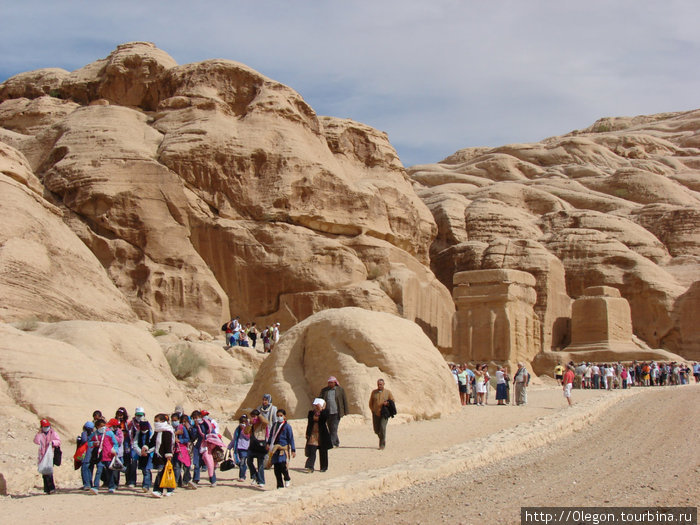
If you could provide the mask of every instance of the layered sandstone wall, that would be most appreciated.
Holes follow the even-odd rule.
[[[568,344],[566,322],[571,313],[570,298],[579,298],[587,287],[604,285],[617,288],[630,304],[634,333],[654,348],[662,347],[689,357],[696,355],[697,338],[687,319],[700,314],[692,295],[700,276],[700,110],[632,118],[602,119],[591,127],[533,144],[513,144],[495,148],[466,148],[435,164],[415,166],[408,169],[418,193],[438,223],[438,234],[431,247],[431,267],[444,285],[451,289],[454,275],[462,271],[501,268],[528,271],[536,277],[538,298],[535,308],[543,327],[542,349],[560,349]]]
[[[387,135],[355,121],[318,116],[297,92],[237,62],[221,59],[181,65],[150,43],[136,42],[118,46],[110,55],[71,73],[53,68],[20,74],[0,84],[0,162],[17,166],[2,172],[34,193],[35,206],[53,210],[54,226],[73,237],[65,246],[80,246],[93,267],[64,265],[65,271],[80,273],[82,295],[94,295],[85,305],[98,304],[94,317],[140,318],[150,322],[183,321],[214,333],[231,314],[262,322],[282,321],[285,328],[329,307],[355,306],[396,313],[417,322],[437,345],[451,346],[451,316],[455,310],[448,291],[428,270],[428,251],[438,229],[428,209],[418,197]],[[17,302],[8,276],[0,284],[9,292],[0,299],[6,321],[32,313],[42,318],[90,318],[90,314],[60,297],[48,304],[29,294]],[[77,293],[59,279],[53,286],[68,297]],[[51,231],[42,234],[38,244],[50,244]],[[10,212],[8,198],[3,196],[2,210]],[[21,230],[11,242],[25,241]],[[14,280],[30,280],[19,271]]]

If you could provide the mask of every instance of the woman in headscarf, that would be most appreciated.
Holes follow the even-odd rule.
[[[306,441],[305,454],[307,458],[305,465],[307,473],[312,473],[314,469],[316,457],[316,452],[318,449],[320,460],[320,471],[325,472],[328,467],[328,452],[333,446],[327,424],[328,418],[328,412],[325,401],[319,397],[313,400],[313,408],[309,412],[306,433]]]
[[[264,394],[262,399],[262,403],[257,409],[261,415],[265,417],[269,423],[270,426],[278,422],[277,413],[277,407],[271,403],[271,394]]]

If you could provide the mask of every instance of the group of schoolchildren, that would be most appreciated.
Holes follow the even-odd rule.
[[[275,344],[279,341],[280,335],[280,323],[278,322],[267,326],[259,333],[255,322],[249,323],[242,325],[239,317],[235,317],[223,324],[221,328],[225,333],[226,343],[226,349],[238,346],[256,348],[258,337],[263,342],[263,353],[270,353]]]
[[[113,418],[106,420],[100,411],[94,411],[92,420],[85,423],[81,434],[77,439],[77,451],[74,457],[76,469],[80,467],[83,489],[97,495],[101,486],[107,487],[109,493],[114,493],[120,482],[121,474],[124,474],[126,487],[136,488],[138,470],[142,473],[141,491],[157,498],[171,495],[174,488],[160,489],[166,465],[170,460],[178,486],[190,489],[195,489],[200,479],[201,467],[206,467],[211,487],[216,485],[215,463],[214,458],[217,448],[222,451],[224,444],[219,433],[218,425],[206,410],[196,410],[189,416],[178,406],[173,414],[160,413],[155,416],[152,424],[147,420],[144,408],[136,407],[133,419],[129,419],[127,409],[120,407]],[[157,471],[156,479],[152,480],[152,470]]]
[[[196,410],[187,416],[179,405],[172,414],[158,413],[150,424],[142,407],[137,407],[131,420],[123,406],[108,421],[99,410],[94,412],[92,420],[86,422],[77,440],[74,467],[81,472],[82,489],[92,494],[98,494],[101,488],[107,488],[108,493],[114,493],[119,485],[123,474],[125,487],[136,488],[138,472],[141,471],[141,491],[155,498],[172,495],[175,489],[162,483],[166,468],[172,467],[175,486],[191,490],[198,488],[202,469],[206,469],[211,488],[217,486],[216,469],[218,464],[222,471],[239,466],[238,482],[243,482],[249,469],[252,485],[265,488],[265,468],[273,466],[278,488],[289,487],[290,481],[287,463],[296,453],[292,428],[286,421],[286,411],[272,406],[270,394],[266,394],[258,408],[240,417],[238,426],[228,447],[223,443],[218,424],[206,410]],[[45,494],[55,493],[52,469],[41,471],[47,452],[55,453],[60,447],[60,438],[47,419],[42,419],[34,442],[39,446],[38,465],[43,477]],[[152,480],[152,470],[158,473]],[[230,452],[234,459],[227,459]]]

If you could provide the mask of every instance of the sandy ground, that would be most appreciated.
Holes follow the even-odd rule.
[[[598,421],[545,447],[428,483],[424,483],[362,501],[358,504],[329,507],[304,518],[303,522],[312,525],[361,524],[418,524],[434,522],[456,524],[488,523],[493,524],[520,524],[520,506],[698,506],[700,502],[700,447],[697,436],[700,432],[700,420],[697,416],[700,388],[682,388],[652,392],[622,400],[603,414]]]
[[[697,503],[697,490],[687,477],[698,478],[699,450],[697,442],[698,422],[691,416],[700,394],[700,387],[690,386],[677,388],[639,389],[623,392],[575,391],[577,406],[568,409],[558,387],[531,388],[527,407],[506,406],[464,407],[457,413],[437,420],[400,424],[389,422],[387,450],[379,451],[369,422],[340,422],[341,448],[331,450],[328,473],[303,474],[301,422],[295,422],[299,455],[291,463],[292,488],[275,491],[273,472],[267,471],[267,489],[263,490],[233,481],[238,471],[220,474],[217,488],[203,486],[196,491],[178,490],[173,497],[155,500],[125,488],[112,495],[90,496],[79,490],[79,474],[61,466],[61,482],[56,495],[34,494],[1,498],[3,520],[12,524],[24,519],[57,524],[82,523],[86,516],[110,516],[110,522],[123,523],[185,524],[204,517],[209,523],[280,522],[290,519],[297,523],[371,523],[373,513],[361,514],[359,509],[380,507],[399,522],[414,523],[434,520],[461,523],[474,523],[480,513],[499,511],[505,521],[487,520],[491,523],[512,523],[522,501],[534,504],[551,493],[553,485],[562,491],[555,500],[561,504],[576,504],[571,495],[591,495],[598,487],[598,479],[607,480],[624,492],[633,487],[645,497],[650,493],[662,499],[669,487],[686,487],[686,496]],[[629,436],[641,437],[649,452],[677,484],[658,480],[659,467],[645,465],[643,479],[632,470],[639,440],[632,441]],[[552,472],[568,472],[566,465],[574,462],[581,457],[581,485],[568,486],[576,480],[552,477]],[[686,468],[678,467],[663,455],[672,452],[685,459]],[[655,426],[638,416],[643,413],[664,419]],[[391,499],[377,503],[369,497],[396,489],[403,489],[381,497]],[[526,491],[532,484],[550,487],[528,496]],[[353,503],[339,509],[324,510],[329,504]],[[498,468],[506,469],[516,477],[508,478]],[[558,456],[546,456],[565,446]],[[630,480],[631,485],[620,484],[619,479]],[[40,476],[36,474],[36,488],[40,487]],[[605,444],[616,444],[608,453]],[[529,483],[539,476],[545,481]],[[512,497],[517,486],[518,500]]]

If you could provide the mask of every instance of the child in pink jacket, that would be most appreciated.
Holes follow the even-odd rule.
[[[49,451],[49,447],[53,447],[53,453],[61,445],[60,438],[47,419],[40,420],[40,429],[34,439],[34,443],[39,445],[38,456],[38,464],[40,464],[45,455]],[[53,468],[51,468],[51,472],[47,474],[42,473],[44,491],[47,495],[55,493],[56,489],[53,478]]]

